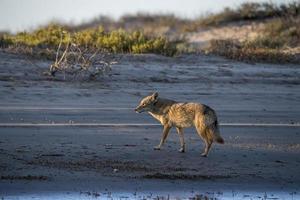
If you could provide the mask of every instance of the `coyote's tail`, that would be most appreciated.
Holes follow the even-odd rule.
[[[209,107],[206,111],[205,116],[206,131],[209,138],[210,138],[214,141],[221,144],[224,144],[224,139],[220,136],[219,125],[218,121],[217,116],[214,110],[210,108]]]
[[[224,139],[220,136],[219,125],[218,121],[216,119],[215,122],[211,125],[210,130],[210,134],[211,134],[214,141],[221,144],[224,144]]]

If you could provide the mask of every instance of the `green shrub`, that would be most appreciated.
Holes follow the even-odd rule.
[[[81,31],[75,32],[74,33],[72,38],[72,42],[77,44],[78,45],[86,47],[91,47],[95,48],[97,45],[97,39],[103,37],[104,33],[104,29],[100,26],[100,27],[92,29],[86,29]]]
[[[141,31],[127,32],[122,29],[115,30],[107,32],[101,27],[72,32],[61,26],[53,24],[39,29],[31,33],[26,32],[22,32],[15,35],[7,35],[1,37],[1,46],[17,46],[47,48],[55,49],[61,43],[65,46],[70,43],[73,43],[79,46],[89,49],[97,49],[114,53],[153,53],[171,56],[176,53],[176,42],[170,42],[167,38],[162,36],[156,37],[152,36],[152,37],[144,35]]]
[[[13,45],[14,42],[13,41],[11,37],[6,34],[2,34],[4,35],[0,35],[0,48],[6,48],[12,45]]]
[[[26,32],[22,32],[18,33],[14,36],[13,35],[9,36],[11,40],[12,40],[14,44],[29,46],[31,47],[38,46],[44,47],[45,46],[52,47],[56,46],[60,43],[61,39],[63,44],[70,42],[71,38],[69,33],[62,27],[54,24],[50,24],[50,25],[43,28],[41,28],[31,33]]]
[[[132,44],[132,42],[129,34],[124,31],[125,30],[120,29],[119,30],[113,31],[109,33],[105,34],[97,39],[97,47],[102,48],[114,53],[126,53],[130,52],[130,48]]]

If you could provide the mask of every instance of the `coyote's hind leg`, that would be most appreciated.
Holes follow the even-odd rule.
[[[213,143],[212,140],[211,140],[208,138],[204,138],[205,146],[204,152],[200,155],[203,157],[207,157],[208,154],[212,144]]]
[[[208,154],[212,144],[212,138],[209,137],[207,130],[205,127],[197,126],[196,125],[196,129],[198,134],[205,143],[205,147],[204,152],[200,155],[203,157],[207,157]]]

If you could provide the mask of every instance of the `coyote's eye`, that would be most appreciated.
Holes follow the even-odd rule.
[[[146,104],[147,103],[143,103],[142,106],[145,106]]]

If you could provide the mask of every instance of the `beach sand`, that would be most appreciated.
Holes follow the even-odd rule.
[[[109,74],[96,81],[80,81],[64,80],[59,76],[52,80],[41,75],[49,65],[49,61],[29,60],[23,56],[0,52],[0,92],[1,96],[0,109],[0,197],[4,199],[96,199],[202,199],[206,198],[230,199],[300,199],[300,108],[299,99],[300,69],[295,65],[247,64],[206,55],[188,55],[172,58],[153,55],[123,55],[120,61]],[[163,149],[157,152],[152,148],[159,143],[162,128],[148,113],[136,114],[133,109],[142,97],[157,90],[161,96],[184,102],[190,101],[204,103],[216,109],[221,125],[221,134],[225,141],[224,145],[214,144],[208,158],[200,157],[204,144],[193,128],[185,129],[185,135],[187,149],[186,153],[179,153],[179,139],[175,130],[172,130]]]

